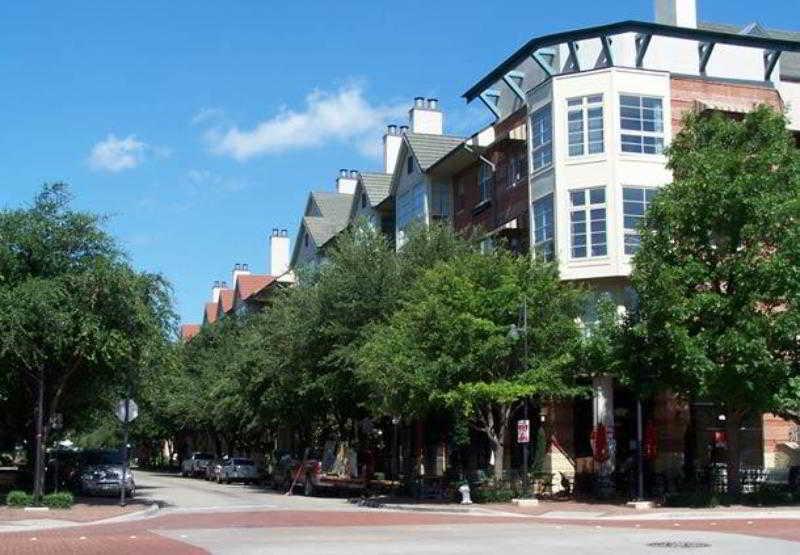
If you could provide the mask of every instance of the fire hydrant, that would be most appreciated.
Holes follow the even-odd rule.
[[[469,485],[465,483],[458,488],[459,493],[462,495],[461,505],[467,505],[472,504],[470,489]]]

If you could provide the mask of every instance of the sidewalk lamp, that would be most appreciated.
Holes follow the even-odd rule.
[[[520,327],[515,324],[511,324],[508,334],[509,338],[515,341],[522,339],[523,343],[523,361],[527,365],[528,355],[528,339],[527,341],[528,327],[527,298],[523,296],[522,313],[522,326]],[[528,414],[528,400],[526,396],[523,406],[523,419],[528,429],[528,435],[523,443],[523,497],[527,498],[529,494],[529,482],[528,478],[529,466],[529,462],[530,428]]]

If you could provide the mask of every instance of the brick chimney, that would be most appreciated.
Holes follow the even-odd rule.
[[[443,114],[438,105],[438,99],[434,98],[415,97],[413,105],[409,112],[409,122],[412,133],[430,134],[439,135],[443,135]]]
[[[276,277],[286,273],[289,269],[290,255],[290,241],[288,235],[288,231],[284,229],[273,228],[270,238],[270,242],[269,247],[270,251],[269,274]]]

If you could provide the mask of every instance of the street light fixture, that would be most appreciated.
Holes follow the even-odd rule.
[[[527,363],[528,355],[528,346],[527,335],[528,329],[527,298],[523,296],[522,315],[522,328],[518,327],[515,323],[510,326],[508,337],[517,342],[521,337],[523,341],[523,360]],[[525,397],[523,407],[523,420],[528,424],[528,440],[523,443],[523,497],[527,498],[529,493],[528,481],[529,461],[530,425],[528,414],[528,398]]]

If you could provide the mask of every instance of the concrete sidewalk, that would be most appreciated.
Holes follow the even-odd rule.
[[[376,509],[451,514],[468,514],[486,516],[511,516],[564,521],[643,521],[706,520],[710,519],[723,520],[760,520],[767,519],[800,520],[800,506],[763,508],[743,506],[734,506],[703,509],[656,508],[645,510],[636,510],[621,504],[611,504],[570,501],[554,501],[542,500],[537,507],[518,507],[511,504],[484,504],[462,505],[455,503],[439,502],[429,503],[393,498],[372,498],[359,501],[359,506]]]

